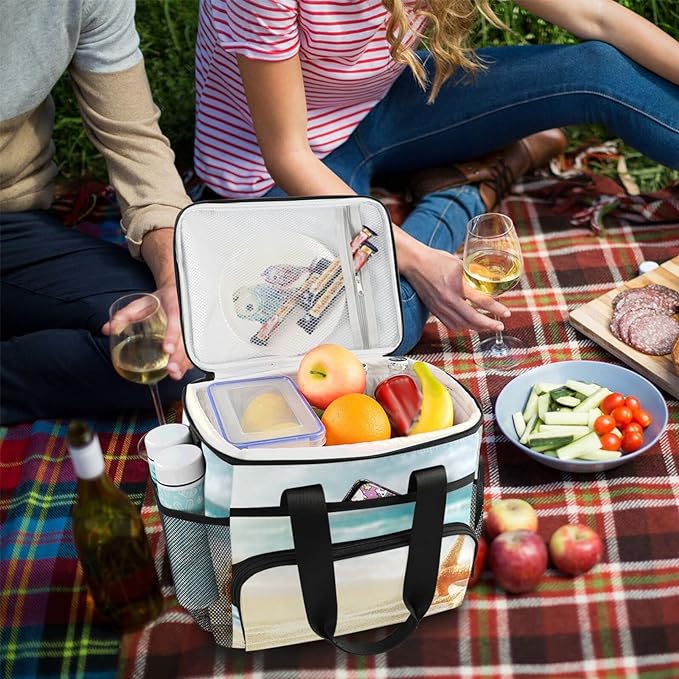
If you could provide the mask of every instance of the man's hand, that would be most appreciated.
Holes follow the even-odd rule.
[[[177,380],[181,379],[192,366],[186,355],[181,333],[179,306],[175,279],[173,255],[173,229],[163,228],[147,233],[142,242],[142,255],[154,275],[157,287],[154,293],[159,299],[167,317],[167,327],[164,339],[163,348],[170,356],[168,364],[168,373],[171,378]],[[106,323],[102,329],[103,334],[109,335],[111,331],[110,323]],[[123,315],[129,307],[118,312]],[[134,312],[130,310],[132,318]]]
[[[491,297],[475,290],[464,281],[462,261],[458,256],[426,246],[398,229],[396,232],[400,271],[411,284],[426,307],[450,330],[472,329],[481,332],[487,331],[492,332],[504,329],[502,323],[491,317],[478,312],[474,307],[480,308],[497,317],[508,318],[512,313],[504,306]]]

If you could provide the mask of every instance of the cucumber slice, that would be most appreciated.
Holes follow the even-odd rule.
[[[592,383],[584,383],[579,381],[573,380],[567,380],[566,384],[565,386],[574,391],[583,395],[587,397],[592,395],[601,388],[600,385]]]
[[[606,397],[612,393],[608,388],[601,387],[593,394],[589,396],[575,407],[573,408],[574,412],[587,411],[599,406]]]
[[[544,415],[548,412],[550,403],[550,393],[543,393],[538,398],[538,417],[544,421]]]
[[[544,454],[551,457],[558,458],[556,451],[552,450],[546,450],[548,451],[544,451]]]
[[[590,431],[589,427],[582,425],[554,425],[542,424],[539,431],[541,433],[550,433],[556,436],[565,435],[573,435],[576,439],[586,435]]]
[[[520,437],[519,442],[523,444],[527,444],[529,436],[535,428],[538,421],[538,417],[536,412],[530,419],[527,423],[525,430],[522,436]]]
[[[524,409],[522,414],[525,422],[529,422],[533,415],[537,415],[538,399],[537,387],[533,386],[527,402]]]
[[[589,453],[595,450],[598,450],[602,447],[598,436],[595,432],[591,432],[583,437],[582,437],[563,447],[558,448],[556,451],[560,459],[573,459],[585,453]]]
[[[602,450],[595,450],[579,455],[577,459],[592,461],[605,461],[619,458],[623,454],[619,451],[614,451],[606,450],[600,449]]]
[[[571,408],[575,408],[577,406],[581,403],[580,399],[572,396],[563,396],[556,399],[556,401],[559,405],[566,406]]]
[[[529,436],[529,447],[537,449],[538,447],[546,450],[555,449],[564,447],[575,440],[573,435],[561,436],[555,436],[549,433],[545,434],[538,433]]]
[[[523,435],[526,429],[526,423],[521,412],[517,412],[512,415],[512,418],[516,433],[519,438]]]
[[[614,434],[620,438],[622,439],[623,435],[621,431],[616,427],[610,433]]]
[[[551,398],[558,402],[558,398],[565,397],[573,396],[576,392],[566,387],[560,387],[549,392]]]
[[[544,423],[548,425],[577,425],[586,426],[588,423],[588,412],[579,412],[569,411],[567,412],[547,412],[545,415]]]
[[[536,387],[538,395],[550,392],[563,386],[563,385],[554,384],[548,383],[539,383],[534,387]]]

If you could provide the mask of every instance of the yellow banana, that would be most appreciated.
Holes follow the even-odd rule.
[[[446,388],[437,378],[433,376],[427,364],[418,361],[413,364],[413,369],[420,381],[422,390],[422,404],[419,418],[409,433],[410,435],[437,430],[452,426],[454,419],[454,411],[452,397]]]

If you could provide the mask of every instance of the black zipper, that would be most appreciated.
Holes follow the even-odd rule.
[[[281,566],[294,565],[296,561],[294,548],[266,554],[253,556],[233,566],[233,579],[232,583],[233,603],[240,608],[240,594],[243,583],[259,572]],[[332,555],[334,561],[380,552],[408,544],[411,530],[406,530],[384,536],[354,540],[332,545]],[[442,537],[465,534],[473,538],[476,545],[477,541],[476,533],[466,524],[457,522],[446,525],[443,529]]]

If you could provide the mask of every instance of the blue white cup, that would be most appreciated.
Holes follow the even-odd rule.
[[[154,483],[157,483],[155,464],[155,459],[162,450],[181,444],[190,444],[192,439],[189,427],[185,424],[179,423],[172,423],[156,427],[149,431],[142,439],[145,456],[140,448],[139,452],[141,457],[145,457],[149,466],[150,475]]]
[[[183,443],[163,448],[157,452],[154,462],[158,495],[161,504],[167,508],[197,514],[204,514],[204,493],[205,463],[201,449],[193,444]]]

